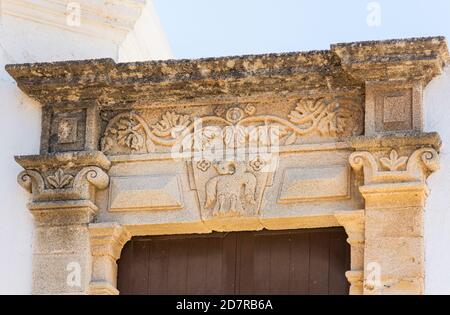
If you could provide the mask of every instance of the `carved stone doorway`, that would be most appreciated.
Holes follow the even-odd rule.
[[[35,219],[33,270],[33,294],[117,294],[117,261],[125,244],[131,237],[271,230],[288,230],[344,227],[351,247],[351,265],[345,274],[350,284],[350,294],[423,294],[425,277],[424,206],[428,193],[426,178],[439,168],[440,136],[423,130],[423,90],[431,79],[440,74],[449,57],[445,38],[435,37],[331,45],[331,50],[299,53],[119,64],[109,59],[5,66],[22,90],[43,105],[40,155],[17,156],[16,160],[25,170],[18,175],[18,183],[33,194],[28,206]],[[75,272],[79,281],[66,281]]]

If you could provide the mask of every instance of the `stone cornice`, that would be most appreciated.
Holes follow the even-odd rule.
[[[445,38],[441,37],[435,37],[433,38],[414,38],[402,40],[366,41],[347,44],[337,44],[331,46],[332,51],[340,57],[343,68],[353,77],[359,81],[391,81],[400,80],[413,81],[420,80],[426,83],[441,72],[443,64],[448,61],[449,55]]]
[[[448,58],[446,40],[441,37],[425,38],[331,45],[331,50],[281,54],[256,55],[190,60],[175,60],[117,64],[111,59],[13,65],[6,66],[7,71],[13,76],[22,90],[44,104],[61,104],[90,102],[94,100],[101,105],[106,105],[151,102],[154,107],[157,103],[198,100],[210,98],[230,98],[254,96],[278,91],[281,95],[302,92],[313,93],[319,91],[323,93],[350,92],[361,94],[366,81],[399,80],[407,81],[416,80],[426,82],[441,72],[444,63]]]
[[[68,9],[68,5],[74,2],[69,0],[43,0],[39,1],[23,0],[2,0],[1,7],[3,14],[9,15],[32,21],[65,29],[74,32],[85,34],[102,38],[110,38],[118,43],[122,41],[125,37],[133,28],[135,23],[140,16],[145,4],[145,0],[112,0],[106,5],[101,1],[79,0],[75,2],[80,5],[80,25],[72,26],[67,23]]]
[[[347,142],[347,146],[359,151],[372,150],[381,150],[396,147],[408,147],[419,148],[425,146],[429,146],[438,151],[440,150],[442,143],[441,139],[438,133],[434,132],[427,133],[417,132],[400,132],[390,135],[364,136],[351,137]]]

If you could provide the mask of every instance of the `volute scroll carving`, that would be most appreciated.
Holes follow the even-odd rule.
[[[424,182],[429,173],[436,171],[439,167],[439,156],[436,150],[430,147],[425,147],[416,150],[409,156],[400,156],[395,149],[391,150],[389,157],[383,157],[379,158],[371,152],[365,151],[352,153],[349,158],[350,164],[354,170],[359,171],[363,168],[364,174],[364,184],[371,184],[397,182],[413,182],[415,181]]]
[[[33,194],[33,200],[36,201],[61,200],[69,200],[90,199],[89,184],[91,184],[98,189],[105,189],[109,183],[109,176],[99,167],[92,166],[83,168],[74,176],[65,174],[65,177],[58,182],[55,182],[54,175],[50,175],[46,177],[48,184],[45,184],[44,176],[39,172],[35,170],[23,170],[18,176],[18,183],[26,190]],[[61,174],[61,169],[58,169],[57,174]],[[53,179],[49,182],[49,177]],[[73,181],[73,185],[69,183]]]
[[[25,189],[32,194],[32,202],[51,201],[78,200],[88,200],[93,199],[91,186],[101,190],[106,188],[109,183],[109,177],[106,172],[110,165],[110,163],[103,154],[99,153],[85,152],[77,152],[70,154],[55,154],[47,156],[24,156],[16,157],[16,160],[26,169],[17,176],[18,183]]]

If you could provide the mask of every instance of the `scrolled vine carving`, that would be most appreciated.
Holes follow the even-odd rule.
[[[106,152],[112,149],[115,144],[122,147],[128,148],[132,152],[152,152],[154,149],[154,144],[148,137],[149,132],[147,124],[140,116],[132,112],[122,113],[117,115],[109,122],[101,139],[101,150]]]
[[[174,139],[178,138],[180,132],[184,130],[190,123],[190,119],[188,115],[181,115],[174,112],[169,112],[169,111],[162,115],[162,119],[159,122],[152,126],[153,132],[157,137],[171,137]]]
[[[220,137],[225,147],[238,147],[252,142],[264,145],[289,145],[297,143],[301,137],[313,135],[324,137],[339,137],[357,135],[362,134],[363,124],[363,112],[361,104],[355,99],[342,97],[332,98],[323,98],[305,98],[297,100],[294,104],[294,108],[286,118],[281,117],[270,114],[256,114],[256,107],[252,105],[241,106],[237,105],[227,108],[217,108],[213,116],[205,116],[195,119],[187,115],[171,111],[166,111],[156,123],[148,125],[144,119],[133,111],[116,115],[109,121],[103,134],[100,145],[103,152],[112,153],[147,153],[156,151],[157,145],[169,147],[182,142],[186,145],[195,149],[195,142],[201,143],[201,148]],[[201,138],[199,142],[199,133]]]
[[[316,130],[323,136],[332,136],[332,137],[348,135],[356,135],[362,133],[362,124],[360,124],[363,115],[361,107],[357,106],[351,99],[330,99],[322,98],[316,99],[310,98],[306,98],[298,101],[296,108],[289,115],[289,121],[293,123],[301,129],[300,134],[309,132]]]

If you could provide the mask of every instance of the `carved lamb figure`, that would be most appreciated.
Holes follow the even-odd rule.
[[[254,174],[247,172],[245,165],[229,161],[222,161],[213,165],[219,175],[212,178],[206,183],[206,195],[205,208],[212,208],[213,215],[224,215],[243,214],[245,209],[245,205],[253,205],[256,203],[255,196],[257,180]]]

